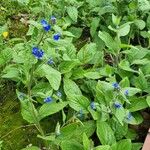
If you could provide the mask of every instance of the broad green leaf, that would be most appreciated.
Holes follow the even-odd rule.
[[[93,38],[95,34],[100,21],[100,20],[101,19],[96,17],[92,19],[91,24],[90,33]]]
[[[112,146],[112,150],[131,150],[132,148],[132,144],[130,139],[124,139],[120,141]]]
[[[100,74],[101,73],[95,72],[87,72],[83,75],[87,78],[90,79],[98,79],[102,77]]]
[[[131,86],[130,85],[130,82],[128,78],[129,77],[124,77],[126,78],[123,78],[119,84],[122,88],[127,87]]]
[[[72,94],[73,95],[68,95],[69,102],[70,108],[71,106],[74,110],[79,111],[81,110],[85,113],[89,112],[87,111],[88,109],[89,104],[90,106],[90,101],[89,101],[87,97],[86,99],[86,97],[82,95],[78,95]]]
[[[120,36],[125,36],[129,33],[130,29],[130,24],[132,24],[128,22],[120,26],[117,30],[118,36],[119,36],[122,37]]]
[[[150,2],[147,0],[138,0],[138,5],[140,10],[145,11],[150,10]]]
[[[115,143],[116,141],[113,131],[110,127],[108,123],[106,122],[97,121],[97,131],[96,132],[99,139],[103,146],[104,145],[111,145]]]
[[[43,118],[51,115],[58,112],[64,108],[68,103],[66,102],[61,102],[57,103],[53,102],[55,103],[51,102],[53,103],[46,103],[41,106],[39,110],[39,114],[40,120],[43,119]]]
[[[116,109],[115,114],[114,114],[118,120],[121,125],[123,125],[123,121],[126,115],[124,108],[119,108],[121,109]]]
[[[98,36],[103,40],[105,44],[108,48],[108,52],[110,52],[114,54],[118,53],[118,52],[120,49],[120,45],[119,41],[114,40],[110,35],[110,34],[104,31],[102,33],[100,30]]]
[[[28,96],[23,93],[20,92],[16,90],[16,93],[19,100],[21,104],[21,112],[23,119],[30,123],[34,123],[36,124],[39,120],[39,116],[38,112],[35,107],[28,98]]]
[[[142,91],[141,90],[137,88],[129,87],[124,88],[122,89],[123,93],[124,93],[127,89],[129,93],[128,96],[133,96],[138,93]]]
[[[131,68],[130,69],[130,65],[128,61],[126,60],[122,60],[119,64],[119,68],[120,68],[126,71],[132,72],[136,72],[137,74],[137,71],[136,71]]]
[[[93,149],[95,150],[111,150],[111,147],[108,145],[104,145],[102,146],[98,146]]]
[[[58,90],[61,82],[61,73],[58,71],[52,68],[51,66],[47,65],[43,64],[45,65],[41,65],[43,66],[41,67],[43,72],[44,72],[45,76],[48,80],[50,84],[54,90]]]
[[[140,30],[143,30],[145,28],[146,24],[143,20],[135,20],[134,23]]]
[[[146,99],[142,98],[133,98],[133,99],[129,107],[129,111],[131,112],[135,112],[146,108],[149,107],[147,103]]]
[[[73,81],[71,79],[65,78],[64,79],[64,89],[65,93],[67,96],[75,94],[78,95],[82,95],[81,91],[77,84]]]
[[[83,146],[81,144],[74,140],[65,140],[67,141],[63,141],[61,144],[61,149],[64,150],[84,150]]]
[[[143,143],[132,143],[132,150],[141,150],[142,146],[143,146]]]
[[[91,145],[90,141],[85,133],[83,133],[83,145],[85,150],[87,150],[91,149]]]
[[[72,6],[68,6],[70,7],[67,7],[67,12],[70,18],[75,22],[77,22],[78,15],[78,11],[76,7]]]
[[[91,44],[87,44],[82,47],[79,51],[77,55],[78,59],[82,62],[81,63],[85,64],[90,62],[88,61],[91,61],[93,58],[96,52],[96,50],[97,48],[95,43],[89,43]]]
[[[113,14],[112,15],[112,21],[115,26],[118,26],[120,23],[121,17],[118,17]]]
[[[148,88],[148,84],[146,79],[144,75],[140,69],[139,71],[139,75],[137,78],[136,76],[134,80],[134,84],[137,88],[141,88],[139,89],[144,90]]]
[[[143,58],[145,59],[134,60],[131,65],[135,64],[140,65],[145,65],[149,63],[149,60],[147,58]]]
[[[147,96],[146,100],[149,107],[150,107],[150,96]]]
[[[63,61],[59,66],[60,72],[64,74],[65,73],[70,72],[73,68],[79,64],[79,61],[77,60],[72,60],[70,61]]]
[[[7,66],[6,67],[3,71],[3,74],[5,74],[0,77],[5,78],[11,79],[17,81],[22,79],[20,77],[21,73],[19,69],[16,65],[9,65]]]

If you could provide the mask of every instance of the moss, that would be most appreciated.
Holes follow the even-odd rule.
[[[1,102],[0,113],[1,111],[0,120],[0,125],[1,123],[0,130],[0,136],[1,136],[0,140],[3,140],[3,149],[6,150],[19,150],[25,147],[29,144],[31,143],[35,145],[39,145],[36,137],[37,131],[33,126],[29,127],[26,127],[22,128],[23,125],[24,127],[27,123],[23,120],[20,112],[20,108],[19,103],[17,100],[15,92],[14,92],[11,87],[10,85],[9,90],[7,86],[7,89],[3,88],[3,95],[1,91],[0,93],[0,97],[2,97]],[[7,96],[6,94],[7,92]]]

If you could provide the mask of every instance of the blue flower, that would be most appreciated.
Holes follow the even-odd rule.
[[[129,90],[125,90],[124,95],[127,96],[129,95]]]
[[[133,117],[131,113],[129,112],[127,115],[126,119],[129,121],[131,121]]]
[[[111,85],[115,88],[113,89],[120,89],[120,87],[118,83],[116,82]]]
[[[120,109],[122,106],[122,104],[118,102],[115,102],[114,105],[115,108]]]
[[[52,98],[50,96],[46,98],[45,97],[44,102],[47,103],[52,102]]]
[[[51,65],[55,63],[54,62],[52,58],[50,58],[47,63],[47,64]]]
[[[32,50],[32,54],[38,59],[42,59],[43,55],[44,55],[44,51],[43,50],[39,50],[39,48],[37,47],[33,47]]]
[[[95,102],[91,102],[90,107],[92,108],[90,109],[96,110],[96,107]]]
[[[51,20],[53,24],[56,24],[56,17],[55,16],[51,16]]]
[[[47,22],[46,20],[41,20],[41,24],[42,24],[44,30],[48,32],[51,28],[51,27]]]
[[[59,97],[62,97],[62,93],[59,91],[58,90],[56,95]]]
[[[60,39],[60,33],[56,33],[58,34],[54,34],[53,38],[56,42],[57,41]]]

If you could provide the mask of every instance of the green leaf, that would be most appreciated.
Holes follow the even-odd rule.
[[[140,150],[142,148],[143,144],[144,143],[132,143],[132,150]]]
[[[83,133],[83,145],[85,150],[87,150],[91,149],[91,145],[90,141],[85,133]]]
[[[70,72],[75,66],[79,65],[79,61],[77,60],[72,60],[70,61],[63,61],[59,66],[60,72],[64,74],[65,73]]]
[[[119,37],[124,36],[125,36],[129,33],[130,29],[130,24],[132,23],[128,22],[124,24],[119,27],[119,29],[117,29],[118,36],[121,36]]]
[[[95,72],[87,72],[83,75],[87,78],[90,79],[98,79],[102,77],[100,74],[101,73]]]
[[[93,150],[112,150],[109,148],[112,148],[108,145],[103,145],[105,146],[99,146],[95,147],[95,149]]]
[[[32,147],[29,147],[21,149],[22,150],[39,150],[41,149],[35,146],[30,146]]]
[[[61,73],[58,71],[52,68],[51,66],[47,65],[43,64],[45,65],[41,65],[43,66],[41,67],[43,72],[44,72],[45,76],[48,80],[50,84],[54,90],[58,90],[61,82]]]
[[[34,106],[29,100],[25,98],[26,99],[21,99],[19,98],[21,95],[18,91],[17,94],[21,104],[21,112],[23,119],[30,123],[37,123],[39,120],[39,116],[37,111]]]
[[[129,139],[124,139],[120,141],[112,146],[112,150],[131,150],[132,148],[131,140]]]
[[[150,10],[150,2],[147,0],[138,0],[138,5],[140,10],[145,11]]]
[[[112,21],[115,26],[118,26],[120,23],[121,17],[118,17],[113,14],[112,15]]]
[[[137,27],[141,30],[143,30],[145,28],[146,24],[143,20],[135,20],[134,22]]]
[[[119,64],[119,68],[120,68],[126,71],[133,72],[137,73],[138,72],[130,68],[130,65],[128,61],[126,60],[122,60]]]
[[[88,111],[88,106],[90,105],[90,101],[89,101],[87,97],[86,99],[86,97],[82,95],[78,95],[72,94],[73,95],[68,95],[69,103],[70,107],[77,111],[80,111],[81,110],[85,113],[89,112]]]
[[[63,141],[61,144],[61,149],[64,150],[84,150],[83,146],[81,144],[74,140],[65,140],[67,141]]]
[[[116,141],[113,131],[110,127],[108,123],[106,122],[97,121],[97,131],[96,132],[99,139],[103,146],[104,145],[111,145],[115,143]]]
[[[104,41],[105,45],[109,48],[108,51],[114,54],[118,53],[118,52],[120,49],[120,45],[119,41],[114,40],[110,35],[110,34],[104,31],[102,33],[100,30],[98,36]]]
[[[121,125],[123,126],[123,121],[126,115],[126,113],[124,109],[125,108],[119,108],[121,109],[116,109],[115,114],[114,114],[118,120]]]
[[[140,76],[136,77],[135,76],[134,83],[136,87],[142,89],[140,90],[144,90],[148,88],[148,84],[146,79],[144,75],[140,69],[139,71],[139,75]]]
[[[39,110],[39,115],[41,120],[42,119],[48,116],[58,112],[64,108],[68,103],[66,102],[61,102],[57,103],[53,102],[55,103],[46,103],[41,106]]]
[[[82,95],[82,94],[79,87],[78,86],[75,82],[67,78],[64,78],[64,88],[65,94],[68,95],[66,96],[75,94],[78,95]]]
[[[127,87],[131,86],[130,85],[130,82],[128,78],[129,77],[124,77],[126,78],[123,78],[119,84],[122,88]]]
[[[70,6],[68,7],[67,8],[67,12],[70,18],[75,22],[77,22],[78,15],[78,11],[76,7]]]
[[[129,87],[125,88],[122,89],[123,93],[127,90],[129,91],[128,97],[129,96],[133,96],[138,93],[142,91],[141,90],[137,88]]]
[[[150,107],[150,96],[147,96],[146,100],[149,107]]]
[[[96,50],[97,48],[95,43],[89,43],[91,44],[87,44],[83,46],[80,50],[77,55],[78,59],[84,64],[89,63],[89,60],[90,62],[93,58],[96,52]]]
[[[131,103],[129,109],[130,112],[134,112],[144,109],[148,107],[147,101],[143,98],[133,98]]]
[[[100,19],[96,17],[92,19],[91,24],[90,33],[93,38],[95,34],[98,26],[99,26]]]

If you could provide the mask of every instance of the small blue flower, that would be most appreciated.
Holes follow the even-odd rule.
[[[52,102],[52,98],[50,96],[46,98],[45,97],[44,102],[47,103]]]
[[[37,47],[33,47],[32,50],[32,54],[38,59],[42,59],[43,55],[44,55],[44,51],[43,50],[39,50],[39,48]]]
[[[115,88],[113,89],[120,89],[120,87],[118,83],[116,82],[111,85]]]
[[[115,108],[119,109],[122,108],[122,104],[118,102],[115,102],[114,104]]]
[[[80,109],[78,113],[77,117],[82,120],[83,118],[84,120],[84,114],[82,109]]]
[[[47,22],[46,20],[41,20],[41,24],[42,24],[44,30],[48,32],[51,28],[51,27]]]
[[[90,107],[92,108],[90,109],[96,110],[96,107],[95,102],[91,102]]]
[[[55,63],[54,62],[52,58],[50,58],[47,63],[47,64],[51,65]]]
[[[129,90],[125,90],[124,95],[127,96],[129,95]]]
[[[56,95],[59,97],[62,97],[62,93],[59,91],[58,90]]]
[[[127,115],[126,119],[129,121],[131,121],[133,117],[131,113],[129,112]]]
[[[56,42],[57,41],[60,39],[60,33],[56,33],[58,34],[54,34],[53,38]]]
[[[53,24],[56,24],[56,17],[55,16],[51,16],[51,20]]]

